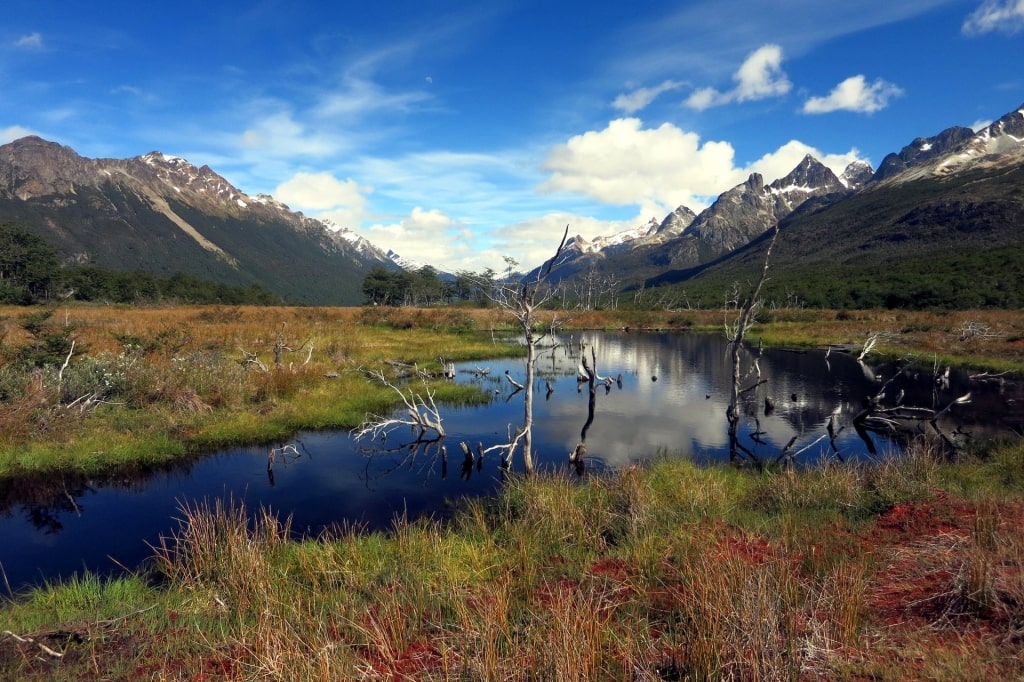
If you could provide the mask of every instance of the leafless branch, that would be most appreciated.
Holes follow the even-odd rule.
[[[367,372],[370,377],[391,389],[401,398],[406,408],[406,417],[385,417],[370,413],[353,433],[353,437],[358,441],[367,437],[375,438],[379,436],[386,438],[387,434],[399,427],[406,426],[417,430],[419,439],[429,430],[434,431],[441,439],[446,435],[440,414],[434,399],[434,393],[423,379],[423,394],[419,393],[410,388],[406,391],[395,385],[381,371]]]

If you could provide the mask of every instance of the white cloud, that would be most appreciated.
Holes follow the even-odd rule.
[[[304,155],[320,157],[340,152],[340,142],[330,135],[322,132],[311,132],[294,118],[290,111],[282,110],[258,118],[242,133],[238,141],[243,150],[256,153],[263,157],[291,158]]]
[[[778,45],[769,44],[761,47],[748,57],[734,76],[738,83],[735,90],[738,101],[763,99],[769,97],[784,95],[790,90],[791,85],[781,68],[782,50]]]
[[[657,212],[667,213],[682,204],[695,209],[706,205],[713,196],[742,180],[733,165],[734,151],[730,143],[709,141],[702,144],[698,135],[666,123],[655,129],[643,129],[640,119],[627,118],[612,120],[605,129],[577,135],[551,150],[544,164],[550,176],[539,189],[549,192],[561,191],[576,192],[608,204],[640,206],[644,213]]]
[[[382,110],[393,111],[407,111],[415,105],[430,99],[430,94],[421,91],[401,92],[388,92],[372,81],[351,76],[345,78],[343,89],[325,94],[315,112],[319,116],[325,118],[357,118],[369,113]]]
[[[971,124],[971,128],[974,132],[978,132],[990,126],[994,122],[990,119],[982,119],[978,120]]]
[[[5,144],[21,138],[32,135],[39,135],[39,133],[24,127],[15,125],[4,128],[0,128],[0,144]]]
[[[21,49],[35,50],[39,50],[43,48],[43,40],[42,35],[38,32],[33,32],[17,39],[14,43],[14,47]]]
[[[877,79],[869,85],[863,75],[856,75],[843,80],[826,97],[811,97],[805,102],[802,111],[809,114],[819,114],[842,110],[863,113],[873,113],[887,107],[890,99],[904,94],[902,89],[881,79]]]
[[[700,142],[699,136],[667,123],[655,129],[644,129],[638,118],[615,119],[603,130],[578,135],[551,150],[544,166],[551,176],[540,186],[541,191],[577,193],[607,204],[639,207],[637,218],[622,225],[576,219],[582,228],[572,230],[588,237],[606,235],[644,223],[652,217],[659,219],[682,204],[698,213],[725,191],[746,180],[750,173],[759,172],[767,183],[788,175],[808,153],[839,175],[852,161],[864,159],[856,148],[843,153],[827,153],[797,140],[791,140],[777,149],[742,167],[735,164],[733,147],[727,142]],[[516,229],[550,229],[552,221],[546,218],[516,223]],[[560,216],[553,223],[564,222]]]
[[[277,186],[273,193],[274,197],[297,210],[312,211],[337,211],[341,209],[364,213],[368,201],[366,195],[373,192],[373,188],[361,185],[351,179],[339,180],[327,172],[313,173],[299,172],[283,183]]]
[[[396,222],[375,224],[361,231],[374,243],[393,250],[405,259],[420,262],[451,271],[465,269],[474,270],[479,268],[474,267],[480,256],[473,247],[474,234],[459,222],[437,209],[424,209],[417,205],[409,215]]]
[[[994,32],[1000,32],[1012,35],[1024,29],[1024,0],[985,0],[979,8],[969,15],[962,26],[963,34],[974,36]]]
[[[749,101],[781,96],[789,92],[792,86],[781,67],[782,59],[782,50],[780,46],[772,44],[766,44],[748,55],[733,77],[737,84],[731,91],[720,92],[710,87],[702,88],[693,92],[685,102],[688,107],[698,110],[702,110],[736,101]]]
[[[648,88],[644,87],[638,88],[630,92],[621,94],[616,97],[612,105],[615,108],[622,111],[626,114],[632,114],[643,109],[661,94],[680,88],[684,85],[678,81],[667,80],[656,86]]]

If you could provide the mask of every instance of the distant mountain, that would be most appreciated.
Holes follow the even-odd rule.
[[[207,166],[197,167],[184,159],[155,152],[127,159],[91,159],[79,156],[73,149],[35,137],[26,137],[0,147],[0,221],[20,224],[50,241],[68,263],[91,264],[114,270],[143,271],[165,277],[177,272],[238,286],[258,285],[292,300],[313,304],[354,304],[362,302],[361,284],[366,272],[375,265],[393,267],[386,255],[356,233],[293,211],[269,195],[248,196]]]
[[[883,160],[872,179],[877,182],[901,173],[909,168],[920,165],[932,159],[946,155],[953,149],[974,136],[974,131],[969,128],[957,126],[949,128],[935,136],[927,138],[917,138],[898,153],[890,153]]]
[[[1024,105],[979,132],[966,135],[963,128],[952,128],[934,137],[917,139],[897,155],[903,167],[897,171],[895,161],[887,165],[891,172],[876,171],[871,182],[836,201],[818,203],[811,200],[780,221],[781,231],[772,254],[766,296],[780,303],[798,301],[813,305],[835,307],[926,307],[953,308],[1024,307]],[[645,281],[647,287],[666,285],[686,289],[688,301],[721,302],[721,294],[735,282],[751,282],[763,265],[767,234],[701,267],[668,269]]]
[[[550,276],[554,280],[571,279],[583,272],[622,273],[648,277],[666,268],[692,268],[712,261],[745,245],[809,200],[835,201],[857,189],[870,179],[873,170],[863,161],[850,164],[840,179],[825,165],[808,155],[786,176],[766,185],[760,173],[751,174],[747,181],[721,194],[713,204],[698,215],[684,205],[679,207],[658,224],[654,220],[640,228],[589,242],[578,236],[568,243],[565,254]]]

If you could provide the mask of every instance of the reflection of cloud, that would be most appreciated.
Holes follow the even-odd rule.
[[[732,378],[722,339],[716,335],[633,333],[627,335],[587,334],[561,337],[561,345],[553,351],[545,349],[537,367],[556,385],[552,399],[536,402],[535,435],[540,460],[565,464],[587,418],[587,387],[578,392],[574,374],[579,358],[567,356],[567,348],[577,349],[582,339],[589,353],[593,347],[598,375],[623,376],[623,389],[598,387],[594,419],[587,433],[588,456],[615,468],[657,456],[659,452],[692,456],[699,460],[719,461],[728,457],[727,403]],[[878,388],[863,377],[858,365],[849,358],[834,358],[829,372],[821,353],[797,354],[767,351],[760,358],[761,376],[768,382],[745,401],[740,431],[741,443],[760,457],[773,461],[795,435],[791,453],[811,445],[799,460],[815,461],[830,452],[827,439],[814,442],[824,434],[827,418],[834,410],[845,429],[837,443],[844,454],[864,450],[850,423],[856,411],[849,403]],[[764,415],[764,396],[772,396],[778,405],[773,415]],[[521,403],[505,416],[514,424],[518,422]],[[509,361],[514,374],[522,372],[522,361]],[[750,437],[755,428],[761,432],[759,445]],[[752,358],[748,355],[744,361],[746,367]]]

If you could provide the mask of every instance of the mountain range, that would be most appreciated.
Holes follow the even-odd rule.
[[[581,280],[611,282],[618,290],[675,292],[684,305],[722,305],[722,294],[756,277],[763,265],[766,234],[778,223],[781,232],[771,259],[774,265],[769,290],[778,301],[832,306],[1024,306],[1024,105],[981,130],[955,126],[934,136],[915,139],[899,152],[887,155],[875,171],[864,163],[853,163],[839,176],[811,156],[805,157],[790,174],[767,185],[758,173],[724,193],[699,215],[682,205],[659,224],[653,221],[635,230],[589,241],[578,237],[570,239],[549,277],[574,284],[579,293]]]
[[[385,253],[352,231],[296,212],[268,195],[248,196],[207,166],[197,167],[184,159],[155,152],[127,159],[88,159],[67,147],[35,137],[25,137],[0,147],[0,221],[23,225],[55,245],[66,263],[169,276],[177,272],[238,286],[258,285],[289,300],[311,304],[360,304],[362,278],[375,265],[395,267]]]
[[[978,132],[959,126],[911,142],[899,152],[887,155],[876,170],[861,162],[849,165],[840,176],[809,155],[784,177],[768,182],[756,172],[697,214],[685,206],[626,232],[589,240],[578,235],[569,239],[549,277],[566,289],[601,280],[607,290],[642,292],[656,290],[688,304],[719,305],[724,291],[750,279],[761,267],[767,234],[780,225],[768,294],[787,301],[830,306],[906,305],[985,306],[1024,305],[1024,247],[1019,233],[1024,221],[1024,105]],[[50,241],[67,263],[167,276],[179,272],[233,285],[258,285],[293,301],[319,305],[361,304],[363,278],[374,267],[415,269],[423,266],[379,249],[352,231],[293,211],[269,195],[248,196],[208,167],[157,152],[127,159],[89,159],[64,146],[31,136],[0,146],[0,221],[22,225]]]

